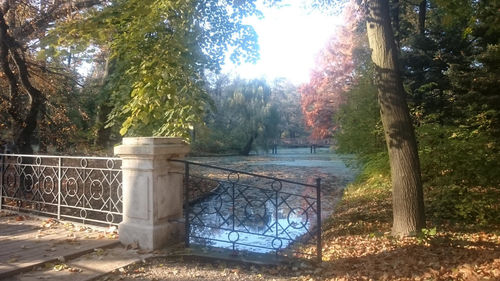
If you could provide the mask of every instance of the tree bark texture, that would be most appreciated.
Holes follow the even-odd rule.
[[[253,133],[255,134],[252,134],[245,144],[243,148],[241,149],[240,154],[246,156],[248,156],[252,148],[253,143],[255,139],[256,137],[257,139],[257,133]]]
[[[408,236],[421,230],[425,225],[423,194],[420,172],[420,167],[415,136],[405,97],[405,93],[400,75],[397,54],[397,50],[391,26],[388,0],[369,0],[368,4],[367,33],[372,54],[372,59],[376,69],[377,79],[378,95],[384,132],[390,160],[393,195],[393,234],[399,236]]]
[[[427,0],[422,0],[419,5],[418,22],[418,26],[419,34],[423,36],[425,36],[425,24],[427,5]]]
[[[17,148],[20,153],[32,153],[31,140],[34,132],[37,126],[38,116],[44,102],[43,94],[33,86],[29,79],[29,72],[23,52],[19,45],[9,33],[9,25],[6,19],[6,14],[10,7],[8,1],[4,1],[1,6],[0,15],[0,63],[7,79],[9,84],[9,107],[8,111],[12,118],[13,122],[12,127],[15,132],[13,138]],[[27,108],[21,107],[23,91],[29,96],[29,102]]]
[[[394,30],[393,32],[396,45],[399,51],[400,45],[400,17],[399,19],[400,11],[400,5],[399,0],[392,0],[392,8],[390,12],[390,14],[392,18],[392,22]]]
[[[110,104],[110,95],[108,91],[104,90],[105,99],[101,103],[98,107],[95,126],[94,126],[96,134],[94,141],[94,145],[98,146],[102,148],[108,148],[110,145],[111,132],[112,132],[111,128],[105,126],[108,119],[108,116],[111,112],[113,108]],[[110,59],[106,58],[104,64],[104,68],[101,74],[99,85],[101,89],[103,89],[112,67],[110,67],[110,64],[114,64],[108,60]],[[109,57],[109,53],[105,56]]]

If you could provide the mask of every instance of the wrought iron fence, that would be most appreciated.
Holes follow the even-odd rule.
[[[316,179],[315,184],[307,184],[230,169],[181,160],[174,160],[185,164],[184,184],[186,240],[187,247],[192,244],[230,249],[235,252],[246,252],[271,253],[288,256],[314,258],[321,261],[321,190],[320,179]]]
[[[38,155],[0,154],[0,209],[32,213],[79,221],[79,222],[106,225],[115,225],[122,221],[122,183],[121,158],[52,156]]]

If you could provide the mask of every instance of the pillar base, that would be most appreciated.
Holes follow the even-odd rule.
[[[184,233],[184,226],[182,223],[170,222],[148,226],[128,223],[122,223],[119,224],[119,241],[124,245],[128,245],[136,243],[139,248],[147,250],[155,250],[163,248],[169,245],[175,244],[183,241]]]

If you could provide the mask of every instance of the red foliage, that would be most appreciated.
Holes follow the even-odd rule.
[[[312,129],[311,139],[322,139],[330,137],[336,126],[333,121],[333,117],[334,113],[345,100],[345,94],[353,80],[353,75],[354,65],[352,57],[352,51],[354,46],[353,33],[351,29],[347,27],[341,27],[329,41],[324,49],[319,54],[317,58],[316,67],[312,72],[309,83],[302,85],[299,90],[301,94],[301,103],[307,126]]]

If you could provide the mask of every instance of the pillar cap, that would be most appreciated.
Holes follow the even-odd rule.
[[[183,138],[175,137],[125,137],[122,141],[123,146],[124,145],[154,145],[175,144],[187,144],[185,140]]]
[[[114,150],[114,154],[120,156],[131,156],[150,155],[154,156],[167,155],[171,155],[175,157],[182,157],[189,152],[189,146],[185,140],[181,138],[163,137],[127,137],[122,140],[123,144],[115,147]]]

